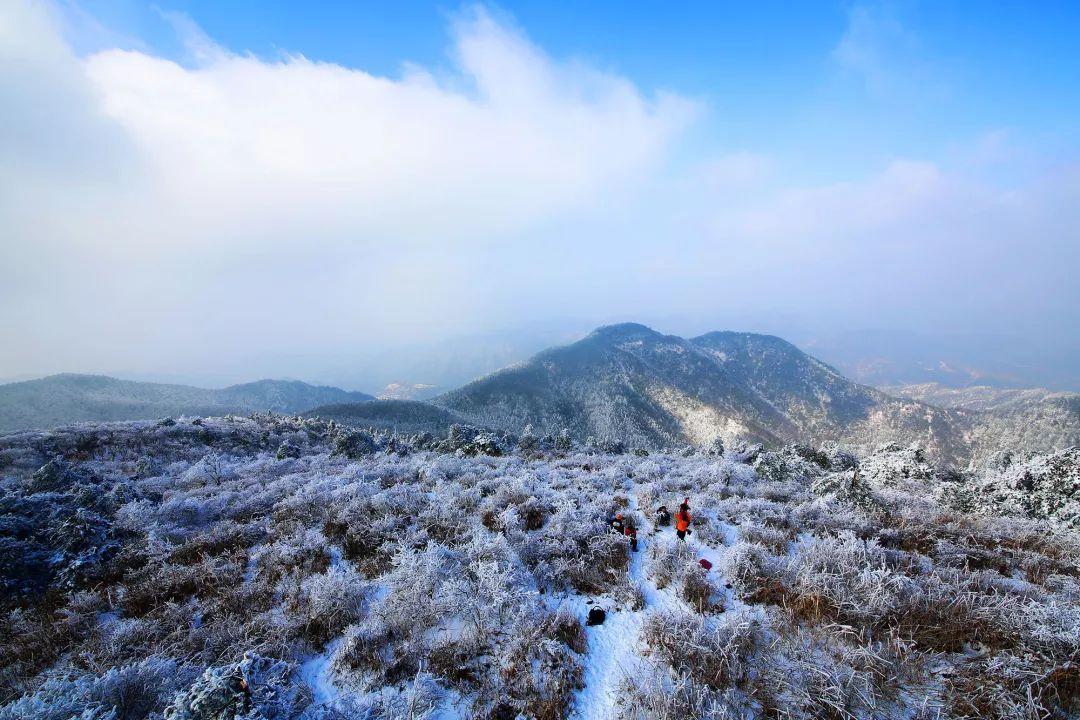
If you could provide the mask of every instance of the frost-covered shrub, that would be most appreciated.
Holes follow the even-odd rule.
[[[193,685],[176,696],[165,711],[165,720],[237,720],[250,717],[263,718],[267,720],[288,720],[311,701],[310,690],[289,681],[292,670],[288,663],[261,656],[255,653],[246,653],[238,663],[207,669]]]
[[[447,693],[434,676],[425,672],[419,672],[402,686],[390,686],[360,698],[348,698],[337,702],[324,715],[317,714],[312,717],[319,720],[336,720],[343,717],[348,718],[356,717],[368,720],[397,720],[405,718],[409,720],[425,720],[436,715],[446,701]]]
[[[540,450],[540,440],[536,435],[532,425],[527,423],[518,440],[518,447],[521,452],[526,454],[535,453]]]
[[[279,460],[284,460],[290,458],[299,458],[301,454],[300,448],[296,445],[287,441],[283,441],[279,446],[275,457]]]
[[[728,453],[728,457],[737,462],[749,464],[753,464],[757,459],[764,449],[762,445],[741,441],[734,444]]]
[[[310,576],[302,581],[299,593],[286,605],[291,618],[302,625],[302,632],[305,637],[319,645],[341,634],[347,626],[360,620],[365,606],[368,586],[359,575],[350,569],[331,567],[326,573]]]
[[[785,553],[790,537],[788,532],[775,528],[753,523],[745,523],[739,527],[740,538],[747,542],[763,546],[775,554]]]
[[[1070,448],[1060,452],[1032,457],[1024,461],[1013,461],[1002,467],[995,467],[979,478],[965,483],[943,484],[939,491],[939,497],[948,504],[962,511],[1006,514],[1048,520],[1058,525],[1080,530],[1080,448]]]
[[[820,450],[826,461],[824,468],[836,472],[856,469],[859,465],[859,460],[856,455],[838,444],[830,442],[823,445]]]
[[[498,437],[490,433],[480,433],[474,439],[469,452],[466,454],[477,454],[497,457],[503,454],[503,450],[502,445]]]
[[[794,447],[789,446],[779,451],[767,451],[759,453],[750,463],[759,477],[767,481],[777,481],[794,480],[798,482],[807,482],[820,475],[823,470],[824,457],[806,448]]]
[[[722,612],[724,608],[719,589],[715,585],[704,568],[696,563],[687,568],[682,576],[680,592],[682,598],[700,613],[714,612],[718,610]]]
[[[997,653],[989,656],[973,658],[943,677],[939,702],[946,707],[951,717],[993,720],[1010,720],[1014,718],[1070,718],[1080,716],[1080,667],[1072,662],[1056,664],[1030,654],[1020,656],[1007,653]]]
[[[780,573],[780,561],[760,545],[743,541],[739,541],[732,546],[724,556],[718,569],[741,595],[749,598],[759,591],[768,587],[770,583],[777,581]]]
[[[722,437],[718,436],[709,443],[705,450],[705,454],[712,457],[723,457],[725,452],[725,445]]]
[[[166,658],[150,657],[138,663],[110,669],[100,676],[89,674],[77,676],[72,679],[61,676],[51,677],[41,686],[11,703],[0,707],[0,720],[22,720],[30,718],[37,720],[66,720],[73,717],[84,717],[105,720],[133,720],[146,717],[153,712],[160,712],[190,673],[172,660]]]
[[[256,576],[260,581],[272,584],[287,576],[297,574],[304,576],[325,572],[331,561],[325,536],[316,530],[300,530],[280,537],[259,549],[254,556]]]
[[[334,440],[332,455],[345,457],[351,459],[358,459],[376,452],[377,446],[371,434],[365,431],[339,431]]]
[[[677,541],[674,537],[669,535],[659,537],[648,545],[647,552],[647,572],[650,579],[655,583],[658,588],[663,589],[682,577],[688,567],[696,562],[696,556],[687,543]]]
[[[556,558],[557,566],[556,577],[562,578],[571,586],[583,592],[592,593],[602,592],[620,582],[626,571],[629,563],[629,546],[626,537],[605,533],[586,538],[576,557],[572,555]]]
[[[640,641],[648,654],[656,658],[676,676],[687,676],[714,689],[723,689],[742,681],[748,669],[747,659],[762,642],[759,618],[739,611],[713,618],[670,612],[658,612],[649,614],[642,628]]]
[[[495,707],[495,715],[500,716],[508,713],[512,716],[523,714],[542,720],[556,720],[567,716],[575,691],[583,687],[582,681],[583,673],[581,664],[569,646],[556,635],[557,627],[543,623],[539,625],[522,627],[521,632],[499,649],[499,674],[503,684],[500,700]]]
[[[928,460],[923,449],[916,444],[905,446],[895,443],[888,443],[880,446],[871,454],[861,460],[859,464],[859,475],[875,487],[883,487],[906,481],[925,481],[934,478],[935,469]]]
[[[412,668],[400,666],[396,649],[393,644],[393,628],[381,618],[369,618],[363,622],[349,627],[332,658],[332,665],[337,675],[347,677],[355,675],[360,679],[372,678],[371,683],[378,681],[396,682]]]
[[[448,430],[447,437],[442,441],[438,443],[437,448],[443,452],[454,453],[460,450],[464,450],[469,447],[480,432],[478,428],[460,424],[452,424]]]
[[[596,445],[597,450],[602,453],[613,455],[621,455],[626,453],[626,446],[623,441],[611,438],[602,438]]]
[[[66,487],[79,479],[79,475],[71,465],[61,455],[51,459],[37,470],[29,479],[29,492],[34,493],[63,491]]]
[[[849,474],[848,472],[828,473],[816,478],[812,485],[813,492],[819,496],[832,499],[866,512],[873,512],[881,510],[881,505],[878,499],[874,494],[866,478],[860,477],[858,469]]]
[[[420,632],[437,624],[442,617],[456,609],[453,600],[444,590],[444,586],[463,571],[464,557],[442,546],[432,545],[420,552],[401,548],[393,559],[393,569],[382,579],[387,589],[385,596],[372,610],[373,616],[386,625],[397,635],[406,638],[412,633]],[[416,598],[426,598],[425,602],[417,603]]]

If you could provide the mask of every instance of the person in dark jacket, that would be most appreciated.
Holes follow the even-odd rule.
[[[665,527],[669,526],[671,521],[671,517],[670,513],[665,505],[661,505],[657,510],[656,515],[656,523],[658,526]]]

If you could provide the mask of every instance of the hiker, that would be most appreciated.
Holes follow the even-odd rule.
[[[656,526],[666,527],[670,525],[671,519],[670,513],[665,505],[661,505],[657,510],[656,517]]]
[[[685,540],[691,520],[691,515],[689,511],[689,497],[686,497],[679,507],[675,517],[676,529],[676,534],[680,540]]]
[[[622,512],[616,514],[614,518],[609,521],[610,531],[616,534],[624,534],[625,527]]]
[[[631,550],[633,552],[637,552],[638,548],[637,531],[636,527],[634,527],[632,523],[626,523],[625,525],[624,534],[629,538]]]

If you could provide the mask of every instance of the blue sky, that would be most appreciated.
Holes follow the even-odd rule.
[[[996,334],[1067,357],[1080,356],[1080,75],[1080,7],[1075,3],[843,2],[499,4],[214,2],[110,0],[10,0],[0,11],[0,199],[0,321],[14,340],[0,354],[0,377],[62,370],[172,374],[213,383],[285,375],[337,383],[376,348],[389,357],[421,338],[435,349],[442,340],[633,320],[685,334],[724,327],[811,338],[875,328],[917,334]],[[347,384],[371,389],[353,374]]]
[[[627,77],[645,89],[666,89],[704,100],[710,108],[710,120],[701,129],[701,141],[717,147],[785,152],[789,172],[822,179],[876,166],[891,157],[916,155],[945,157],[984,132],[1010,133],[1030,152],[1053,156],[1076,150],[1076,118],[1080,111],[1080,4],[1073,2],[943,2],[698,2],[673,7],[660,2],[504,3],[487,6],[554,56],[574,58]],[[185,49],[164,14],[182,12],[225,48],[270,59],[289,53],[396,77],[406,62],[434,68],[447,66],[448,25],[467,4],[415,2],[151,2],[136,0],[85,0],[76,6],[109,30],[108,34],[80,33],[84,50],[103,44],[141,46],[182,61]],[[860,47],[846,60],[838,51],[847,36]]]

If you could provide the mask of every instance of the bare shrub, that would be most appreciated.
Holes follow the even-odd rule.
[[[700,613],[723,611],[724,606],[718,589],[709,578],[707,572],[699,565],[694,564],[687,568],[683,574],[682,578],[681,595],[683,599]]]
[[[525,713],[540,720],[559,720],[566,717],[573,701],[573,692],[582,687],[583,668],[566,645],[553,638],[543,636],[543,628],[536,628],[534,632],[524,632],[509,641],[500,654],[499,673],[504,685],[504,700],[519,713]]]
[[[790,537],[789,533],[779,529],[754,523],[748,523],[741,526],[739,530],[741,539],[764,547],[775,554],[785,553]]]
[[[687,567],[696,561],[693,551],[686,543],[677,541],[674,537],[668,536],[650,543],[647,552],[648,565],[647,570],[649,576],[659,589],[663,589],[681,577]]]
[[[301,634],[317,646],[321,646],[330,639],[341,634],[347,626],[356,622],[361,618],[365,605],[368,588],[360,576],[350,570],[335,567],[322,574],[311,576],[302,581],[299,593],[291,597],[286,603],[286,608],[290,614],[301,626]]]
[[[743,613],[728,613],[718,620],[680,613],[660,612],[650,614],[646,619],[641,632],[641,642],[647,653],[654,656],[678,675],[690,677],[715,689],[723,689],[741,682],[747,669],[747,659],[762,640],[757,619]]]
[[[556,613],[547,615],[543,621],[545,626],[542,630],[544,634],[559,640],[572,650],[583,655],[587,650],[587,640],[583,626],[578,618],[564,609]]]

